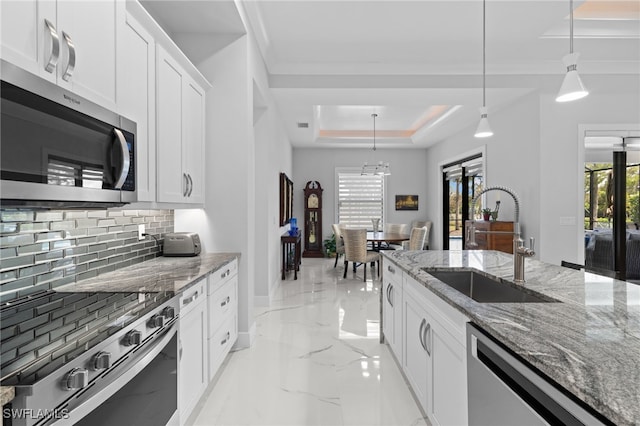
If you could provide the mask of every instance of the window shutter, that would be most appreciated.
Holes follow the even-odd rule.
[[[352,227],[372,229],[372,223],[371,219],[378,218],[384,223],[384,213],[383,209],[384,201],[384,176],[374,175],[368,175],[364,176],[359,173],[351,172],[338,172],[338,215],[339,223],[348,227]]]

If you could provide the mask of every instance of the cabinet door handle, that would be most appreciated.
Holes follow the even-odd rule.
[[[228,295],[227,298],[221,303],[221,307],[223,307],[227,305],[230,301],[230,297]]]
[[[426,345],[423,339],[424,339],[424,335],[423,330],[426,324],[426,319],[422,319],[419,329],[419,337],[420,343],[424,350],[427,351]]]
[[[193,181],[190,175],[191,174],[187,174],[187,175],[189,182],[189,190],[187,196],[190,197],[192,193],[193,189]]]
[[[188,192],[188,186],[189,182],[186,173],[183,173],[184,186],[183,193],[183,197],[186,197]]]
[[[71,38],[67,33],[63,31],[62,34],[64,40],[68,47],[68,52],[69,58],[68,56],[67,66],[63,75],[62,78],[65,81],[69,81],[73,74],[76,62],[76,57],[75,46]]]
[[[49,20],[45,19],[45,24],[50,34],[52,43],[51,47],[51,51],[49,59],[45,67],[46,72],[52,73],[56,66],[59,58],[60,46],[59,38],[55,27]]]
[[[387,270],[388,268],[388,271],[395,274],[395,269],[390,266],[392,265],[388,265]]]
[[[198,297],[198,293],[197,291],[191,296],[183,300],[183,306],[185,306],[191,303],[197,299]]]
[[[183,349],[181,340],[179,340],[179,358],[181,361],[182,357]]]
[[[230,338],[230,332],[227,332],[225,338],[219,343],[222,345],[224,345]]]
[[[428,356],[432,355],[431,354],[431,349],[429,343],[431,335],[431,328],[430,323],[427,323],[423,333],[424,333],[424,341],[425,343],[424,348],[427,353]]]

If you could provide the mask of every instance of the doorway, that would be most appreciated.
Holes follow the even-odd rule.
[[[640,280],[640,138],[628,136],[607,136],[599,134],[592,135],[586,134],[585,139],[585,162],[584,169],[585,177],[584,218],[585,240],[585,269],[590,271],[624,280]]]
[[[443,208],[442,212],[443,234],[443,250],[463,250],[465,246],[465,222],[470,219],[470,211],[471,202],[475,196],[484,187],[484,166],[483,155],[479,153],[442,166],[443,187],[442,192]],[[481,209],[481,199],[477,204]]]

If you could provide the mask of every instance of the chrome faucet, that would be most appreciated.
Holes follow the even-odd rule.
[[[526,257],[531,257],[535,255],[534,247],[535,241],[533,237],[530,238],[530,248],[524,247],[524,242],[521,237],[519,219],[519,201],[515,193],[509,188],[498,186],[484,188],[472,199],[471,208],[472,215],[474,214],[476,201],[483,194],[489,191],[497,190],[505,192],[513,198],[515,205],[515,220],[513,232],[505,231],[479,231],[475,229],[475,220],[473,216],[467,234],[467,247],[472,249],[478,246],[475,240],[475,233],[498,234],[513,234],[514,272],[514,282],[519,283],[524,283],[524,263]]]

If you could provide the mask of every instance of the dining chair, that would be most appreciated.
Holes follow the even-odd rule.
[[[384,228],[384,233],[404,234],[408,234],[410,229],[409,225],[405,224],[389,223],[385,223]],[[390,249],[394,250],[403,248],[403,246],[399,244],[383,243],[384,245],[380,248],[386,249]]]
[[[428,227],[424,226],[419,228],[415,227],[411,230],[410,238],[407,250],[423,250],[425,239],[428,232],[427,228]]]
[[[412,222],[412,227],[411,229],[415,228],[419,228],[426,227],[427,231],[425,237],[423,247],[417,250],[429,250],[429,240],[430,230],[432,225],[432,221],[420,221],[416,220]],[[409,245],[411,241],[404,241],[402,244],[402,248],[406,250],[410,250]]]
[[[339,224],[332,224],[333,231],[335,236],[336,246],[336,259],[334,264],[334,268],[337,267],[338,258],[343,254],[345,253],[345,251],[343,239],[341,229]]]
[[[358,228],[341,230],[344,243],[345,254],[344,265],[344,271],[343,278],[346,278],[349,262],[353,262],[354,268],[358,262],[364,266],[364,281],[366,281],[366,267],[368,263],[377,262],[378,270],[378,274],[379,276],[380,260],[380,256],[378,252],[370,251],[367,250],[367,230],[363,228],[359,229]]]

